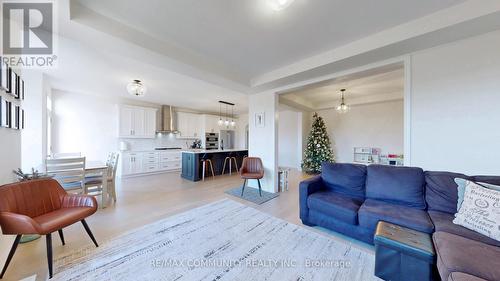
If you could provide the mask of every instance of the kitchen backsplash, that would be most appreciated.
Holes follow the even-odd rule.
[[[157,147],[174,147],[187,148],[186,144],[191,145],[195,139],[178,139],[173,135],[162,135],[152,139],[120,139],[119,142],[123,142],[127,143],[128,149],[132,151],[143,150],[148,150],[153,149]]]

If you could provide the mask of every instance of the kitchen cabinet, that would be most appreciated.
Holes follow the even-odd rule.
[[[172,171],[181,169],[181,151],[144,151],[142,152],[123,152],[122,157],[121,176],[135,176],[145,174]]]
[[[127,154],[123,154],[122,161],[122,175],[130,175],[142,173],[143,169],[143,157],[142,153],[125,153]]]
[[[200,115],[198,114],[182,112],[177,112],[177,126],[179,133],[176,138],[189,139],[200,139],[202,134],[201,131],[202,131],[201,120]]]
[[[157,109],[151,108],[131,106],[120,106],[119,113],[119,137],[124,138],[155,138],[156,128],[156,115]]]
[[[202,122],[204,126],[203,130],[203,135],[207,133],[218,133],[220,129],[218,124],[219,118],[218,116],[210,115],[205,114],[205,115],[202,116],[203,122]]]

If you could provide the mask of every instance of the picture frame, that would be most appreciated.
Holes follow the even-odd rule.
[[[1,116],[0,121],[0,126],[6,128],[10,128],[11,126],[11,107],[12,103],[4,98],[1,102],[0,111]]]
[[[21,109],[20,117],[21,117],[20,125],[20,129],[25,129],[25,113],[24,109]]]
[[[14,97],[17,99],[19,98],[19,89],[18,85],[19,77],[11,68],[10,71],[10,92],[7,93],[9,93]]]
[[[11,124],[10,128],[17,130],[21,129],[20,128],[20,120],[21,122],[20,113],[20,106],[16,105],[11,105]]]
[[[257,128],[261,128],[265,127],[265,114],[264,112],[260,112],[255,114],[255,125]]]
[[[8,65],[2,60],[0,62],[0,89],[2,89],[6,91],[8,94],[10,91],[10,69]]]
[[[18,99],[24,100],[25,98],[25,91],[24,80],[20,78],[19,91],[19,96],[20,98]]]

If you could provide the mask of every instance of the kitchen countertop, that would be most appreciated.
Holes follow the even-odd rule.
[[[182,150],[183,153],[191,153],[195,154],[210,153],[220,153],[231,152],[235,152],[248,151],[248,149],[229,149],[219,150],[221,149],[213,150],[195,149],[189,149],[185,150]]]
[[[176,149],[162,150],[148,149],[138,150],[134,150],[120,151],[123,153],[132,153],[149,152],[178,152],[185,151],[185,149],[179,148],[181,149]]]

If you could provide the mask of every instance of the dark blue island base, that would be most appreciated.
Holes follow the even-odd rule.
[[[229,150],[202,150],[182,151],[182,168],[181,177],[188,180],[194,181],[198,181],[202,179],[202,166],[201,159],[205,153],[210,157],[213,165],[215,175],[221,175],[223,170],[224,161],[227,156],[232,152],[232,156],[236,157],[238,168],[240,168],[244,157],[248,155],[248,150],[244,149],[233,149]],[[232,171],[234,175],[238,173],[236,168],[233,163]],[[225,170],[224,174],[229,174],[229,163],[228,163]],[[206,178],[209,178],[211,176],[211,172],[206,173]]]

